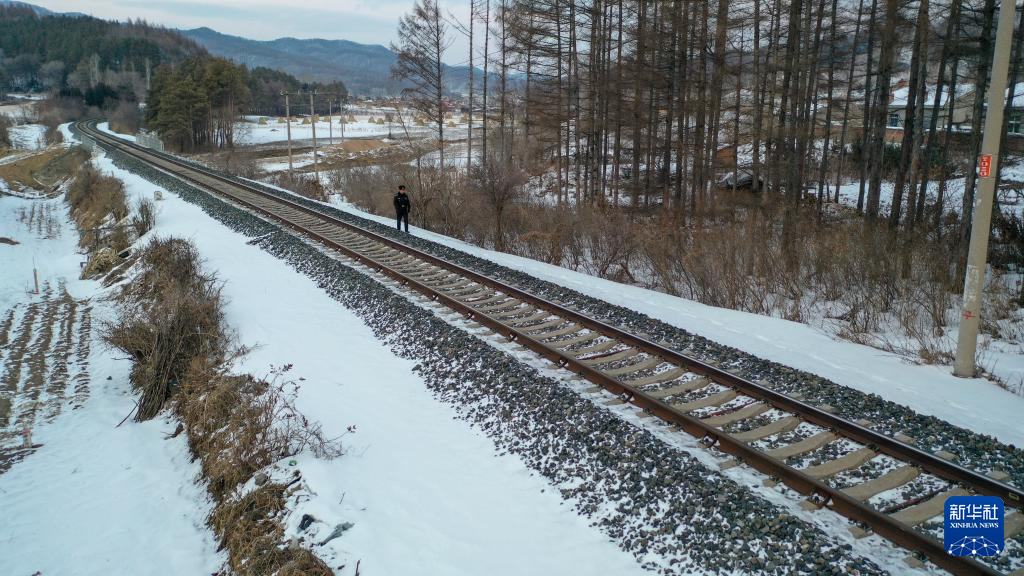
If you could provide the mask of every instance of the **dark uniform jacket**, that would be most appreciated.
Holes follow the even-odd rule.
[[[411,207],[409,196],[404,192],[400,191],[395,194],[393,201],[396,213],[401,214],[408,214]]]

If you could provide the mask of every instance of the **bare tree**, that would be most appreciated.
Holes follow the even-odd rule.
[[[435,0],[417,0],[411,12],[400,19],[398,33],[400,42],[390,48],[397,54],[397,60],[392,70],[392,76],[411,83],[403,92],[410,102],[411,107],[426,117],[429,122],[435,126],[439,152],[439,166],[443,187],[445,164],[444,147],[445,93],[443,56],[451,44],[446,24]]]

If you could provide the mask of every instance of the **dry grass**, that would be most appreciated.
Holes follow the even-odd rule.
[[[79,147],[74,147],[69,149],[57,148],[51,148],[27,156],[11,163],[0,165],[0,179],[5,180],[15,191],[25,188],[48,192],[73,174],[78,166],[82,164],[87,157],[87,153]]]
[[[106,273],[117,263],[116,255],[131,244],[126,228],[121,224],[129,212],[122,183],[115,178],[103,175],[86,163],[76,173],[74,180],[68,189],[65,199],[71,208],[73,218],[80,232],[79,245],[90,254],[90,260],[83,271],[83,278]]]
[[[233,573],[242,576],[290,575],[295,576],[331,576],[334,572],[310,551],[302,547],[281,544],[284,534],[281,520],[285,513],[287,485],[270,483],[258,488],[238,499],[226,502],[218,506],[210,518],[210,524],[220,540],[220,546],[230,551],[228,563]]]
[[[141,270],[116,298],[122,306],[117,320],[103,327],[106,342],[133,357],[132,386],[140,393],[136,420],[151,418],[169,404],[180,421],[194,458],[200,461],[202,473],[216,505],[208,520],[228,554],[230,572],[241,575],[331,575],[329,567],[306,548],[284,542],[284,521],[290,486],[302,480],[297,475],[290,484],[268,483],[246,492],[242,489],[256,473],[282,459],[306,451],[327,459],[342,455],[339,439],[326,438],[319,424],[307,420],[294,406],[299,383],[285,379],[290,365],[273,371],[268,379],[230,373],[229,368],[244,351],[236,347],[225,324],[219,283],[214,275],[204,271],[197,251],[191,243],[178,239],[152,240],[137,256]]]
[[[225,357],[231,340],[223,326],[223,315],[219,283],[214,275],[202,271],[198,252],[191,243],[178,239],[158,239],[150,243],[140,254],[142,273],[135,281],[125,286],[118,297],[121,307],[118,318],[103,327],[103,338],[113,347],[129,355],[134,361],[131,376],[132,386],[141,394],[135,420],[142,421],[156,416],[181,382],[194,358],[206,356],[219,360]]]
[[[331,178],[331,187],[345,191],[346,198],[369,212],[392,216],[391,193],[399,183],[413,187],[412,223],[476,244],[536,259],[608,279],[649,288],[712,305],[808,323],[821,324],[845,338],[898,352],[921,362],[940,363],[950,360],[947,330],[960,288],[955,266],[957,221],[945,221],[942,236],[894,233],[883,225],[873,226],[843,207],[832,206],[820,217],[812,202],[787,213],[780,202],[743,192],[718,191],[709,211],[680,214],[654,209],[616,209],[589,204],[558,206],[531,198],[521,180],[511,172],[467,178],[449,173],[445,187],[431,170],[423,170],[420,180],[412,166],[395,166],[388,169],[351,169]],[[984,333],[1024,340],[1020,315],[1021,291],[990,289],[982,313]],[[1003,219],[997,223],[1001,263],[1024,261],[1024,226],[1019,219]],[[518,166],[525,173],[541,174],[537,167]]]
[[[153,201],[146,199],[141,199],[136,203],[134,213],[131,219],[131,225],[134,230],[137,237],[141,237],[151,230],[155,224],[156,216],[156,207]]]

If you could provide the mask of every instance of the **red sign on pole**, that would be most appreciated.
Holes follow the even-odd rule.
[[[979,159],[979,174],[981,178],[987,178],[991,176],[992,154],[982,154]]]

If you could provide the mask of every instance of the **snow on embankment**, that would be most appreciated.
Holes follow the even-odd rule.
[[[32,200],[0,195],[0,235],[18,243],[0,243],[0,327],[4,332],[0,349],[0,403],[13,391],[10,423],[0,416],[0,456],[17,453],[22,427],[29,422],[34,449],[0,475],[0,574],[152,575],[213,573],[222,563],[204,519],[209,509],[203,489],[193,483],[199,468],[190,460],[184,436],[166,440],[174,424],[160,418],[143,424],[119,423],[135,407],[128,382],[129,361],[112,356],[99,342],[96,328],[112,314],[99,282],[78,280],[83,257],[79,255],[74,226],[61,199]],[[34,294],[33,267],[37,268],[42,295]],[[45,218],[43,226],[29,218]]]

